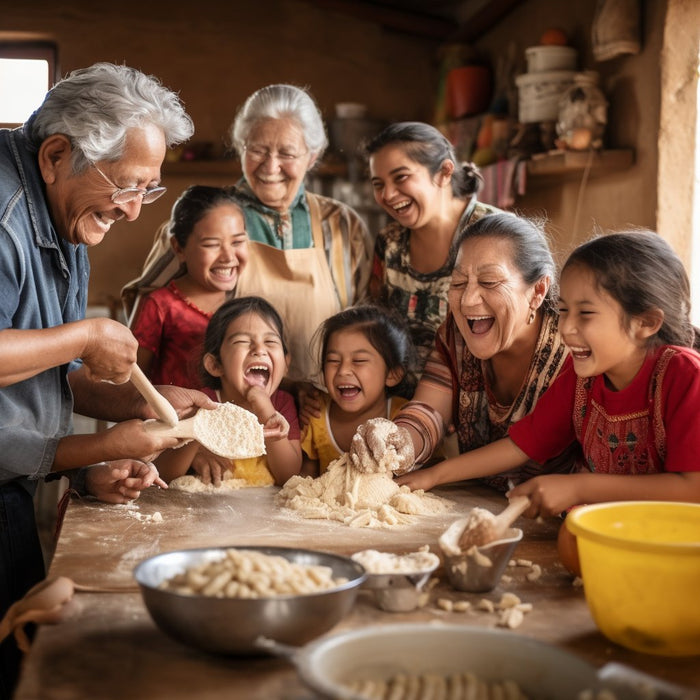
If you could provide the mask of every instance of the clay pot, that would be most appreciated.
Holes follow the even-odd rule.
[[[489,106],[492,94],[491,77],[491,72],[488,67],[479,65],[469,65],[450,70],[447,75],[447,106],[449,116],[454,119],[481,113],[485,111]]]

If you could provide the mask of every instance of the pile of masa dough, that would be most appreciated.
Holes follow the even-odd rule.
[[[441,514],[454,506],[451,501],[426,493],[422,490],[411,491],[407,486],[399,486],[393,479],[393,471],[396,466],[397,459],[391,459],[396,450],[387,450],[383,458],[373,462],[371,466],[376,471],[366,471],[369,465],[361,464],[363,471],[356,469],[347,453],[329,464],[327,471],[318,478],[294,476],[288,480],[277,496],[278,504],[295,511],[304,518],[337,520],[351,527],[387,527],[409,524],[412,516]],[[384,419],[371,419],[387,423],[395,429],[393,422]]]

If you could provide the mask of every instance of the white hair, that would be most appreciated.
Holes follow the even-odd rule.
[[[238,153],[242,154],[251,129],[263,119],[278,119],[289,118],[295,120],[302,129],[306,146],[314,157],[320,157],[328,145],[328,140],[320,111],[310,94],[304,89],[289,84],[276,84],[259,89],[249,97],[237,114],[231,129],[231,140]]]
[[[162,129],[167,146],[171,147],[189,139],[194,132],[194,126],[177,95],[163,86],[156,78],[129,67],[106,63],[97,63],[90,67],[76,70],[60,81],[48,92],[42,104],[26,122],[24,128],[31,145],[37,149],[46,138],[55,134],[63,134],[69,138],[73,147],[72,166],[75,173],[80,173],[90,164],[102,160],[115,161],[122,157],[128,129],[151,124]]]

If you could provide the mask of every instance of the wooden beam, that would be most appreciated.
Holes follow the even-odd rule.
[[[459,42],[471,43],[479,39],[491,29],[510,12],[526,0],[490,0],[479,9],[461,25],[451,40]]]
[[[320,8],[348,14],[363,20],[369,21],[395,31],[441,41],[451,38],[459,29],[458,24],[454,21],[420,13],[395,9],[370,2],[359,2],[355,0],[306,0],[313,5]]]

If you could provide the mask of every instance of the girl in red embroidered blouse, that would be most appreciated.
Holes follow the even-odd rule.
[[[141,302],[130,328],[139,342],[137,362],[152,382],[202,390],[214,399],[213,391],[203,387],[198,368],[205,330],[213,314],[231,294],[248,259],[248,250],[244,216],[231,189],[196,185],[185,190],[173,207],[169,228],[171,245],[183,271],[165,286],[150,293]]]
[[[560,279],[559,330],[570,354],[561,372],[540,399],[532,412],[510,427],[508,437],[439,464],[399,477],[398,482],[414,489],[499,473],[532,459],[544,463],[576,441],[582,448],[584,463],[574,473],[539,475],[513,488],[507,496],[527,495],[532,502],[525,516],[560,514],[575,505],[616,500],[670,500],[700,502],[700,354],[692,349],[696,334],[689,318],[689,282],[680,259],[659,235],[650,231],[634,231],[601,236],[578,247],[567,260]]]

